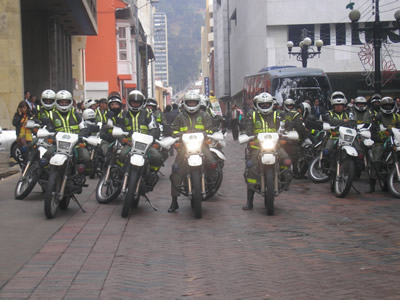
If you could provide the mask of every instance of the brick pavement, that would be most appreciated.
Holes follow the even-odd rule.
[[[204,203],[203,219],[193,219],[188,199],[180,198],[180,212],[171,215],[166,212],[169,205],[169,182],[167,176],[161,178],[154,192],[148,195],[160,211],[155,213],[146,202],[141,202],[139,209],[127,220],[120,217],[121,201],[106,205],[98,205],[93,197],[85,203],[86,215],[78,211],[48,242],[0,291],[0,299],[204,299],[400,299],[400,237],[399,230],[400,200],[383,193],[357,195],[354,191],[345,199],[338,199],[331,195],[327,184],[317,185],[305,180],[293,182],[290,190],[276,198],[276,216],[267,217],[260,196],[256,195],[254,211],[245,212],[241,210],[246,194],[242,173],[244,164],[242,159],[244,147],[233,142],[230,136],[226,153],[228,160],[225,169],[224,185],[220,191],[221,195]],[[367,184],[357,183],[357,187],[364,193],[367,188]],[[169,174],[169,169],[163,169],[164,174]]]

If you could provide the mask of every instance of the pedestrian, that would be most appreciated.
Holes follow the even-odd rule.
[[[25,100],[20,102],[18,106],[17,111],[14,115],[12,124],[16,127],[16,134],[17,138],[16,141],[18,146],[21,151],[24,162],[27,158],[27,151],[28,151],[27,147],[32,141],[32,133],[30,129],[26,128],[27,121],[32,117],[32,113],[26,101]]]
[[[396,97],[395,99],[396,107],[396,111],[399,115],[400,111],[400,97]]]
[[[164,127],[164,135],[166,136],[170,136],[172,135],[172,131],[171,126],[176,117],[177,114],[174,113],[172,109],[171,105],[166,105],[166,106],[164,114],[164,118],[165,122]],[[171,157],[172,156],[174,155],[173,147],[170,147],[169,153]]]
[[[320,106],[320,102],[319,99],[316,98],[311,108],[311,115],[316,117],[314,118],[318,119],[320,116],[325,114],[325,110],[324,108]]]
[[[243,112],[237,107],[238,106],[234,104],[232,105],[231,120],[231,128],[232,132],[233,140],[238,140],[239,128],[239,124],[241,121],[243,117]]]

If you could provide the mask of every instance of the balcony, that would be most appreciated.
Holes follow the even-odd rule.
[[[209,43],[214,42],[214,32],[210,32],[209,34],[208,32],[208,41]]]

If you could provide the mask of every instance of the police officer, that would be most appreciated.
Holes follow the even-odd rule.
[[[105,123],[108,106],[108,100],[105,98],[101,98],[98,103],[98,106],[96,110],[95,109],[96,118],[96,122],[98,122]]]
[[[81,115],[77,112],[73,106],[73,100],[72,95],[69,91],[65,90],[61,90],[56,94],[55,101],[55,109],[49,112],[48,118],[43,118],[43,124],[47,126],[49,131],[72,133],[79,134],[80,137],[88,137],[90,133],[83,121]],[[89,153],[87,149],[78,147],[77,149],[78,157],[78,162],[83,162],[88,170],[90,170],[92,164],[91,163]],[[46,152],[45,156],[48,160],[56,149],[56,146],[52,147]]]
[[[172,136],[175,137],[184,133],[203,132],[208,134],[212,134],[212,120],[206,113],[200,110],[201,99],[199,94],[194,92],[187,92],[184,96],[182,104],[183,104],[183,111],[178,114],[171,126],[172,130]],[[179,193],[176,187],[181,184],[185,170],[183,166],[184,158],[184,150],[181,146],[179,150],[172,168],[171,181],[171,191],[172,201],[168,212],[171,213],[175,212],[179,207],[177,199]],[[202,148],[202,151],[204,155],[206,167],[214,163],[215,164],[214,160],[208,146],[205,143]]]
[[[86,98],[84,102],[83,106],[84,104],[84,109],[89,109],[89,108],[95,111],[96,110],[98,105],[96,101],[95,100],[91,98],[87,98],[87,100]]]
[[[353,109],[352,111],[355,117],[357,124],[371,124],[373,115],[368,109],[367,105],[367,101],[365,97],[361,96],[355,98]]]
[[[91,135],[95,135],[100,131],[100,127],[97,125],[96,118],[96,114],[94,110],[89,108],[90,109],[85,109],[85,110],[82,114],[82,118]]]
[[[55,106],[55,102],[56,94],[53,90],[49,89],[46,90],[42,92],[40,101],[41,105],[36,108],[38,112],[36,117],[39,122],[41,123],[43,118],[49,118],[50,111],[52,111],[53,110]]]
[[[149,96],[146,102],[146,107],[153,115],[158,125],[160,125],[164,126],[165,122],[163,112],[162,114],[161,110],[157,109],[158,104],[156,100],[154,98],[150,97]]]
[[[262,93],[253,98],[253,109],[248,111],[245,120],[244,128],[240,130],[250,136],[266,132],[277,132],[280,127],[280,121],[277,110],[274,111],[274,98],[268,93]],[[243,210],[252,210],[253,206],[254,192],[255,194],[254,186],[260,184],[260,177],[257,168],[257,160],[259,153],[259,145],[248,143],[248,155],[246,163],[245,178],[247,185],[247,201],[245,206],[243,206]],[[287,153],[282,148],[278,149],[280,158],[281,161],[289,159]],[[291,176],[287,173],[283,178],[285,182],[290,182]]]
[[[144,95],[139,90],[134,90],[129,93],[127,101],[128,111],[124,111],[121,119],[119,119],[120,125],[124,131],[130,132],[128,139],[130,142],[133,131],[151,135],[156,139],[159,138],[159,129],[152,113],[145,108],[146,102]],[[150,147],[147,153],[151,170],[157,172],[163,164],[163,158],[159,150],[152,147]],[[123,163],[125,160],[126,156],[132,147],[126,144],[121,151],[119,159]]]
[[[384,97],[380,102],[380,112],[377,113],[372,122],[371,131],[371,137],[375,142],[373,146],[372,151],[373,161],[375,165],[375,168],[371,168],[370,186],[369,193],[373,193],[375,191],[375,187],[377,176],[375,169],[379,171],[382,167],[379,161],[382,161],[383,157],[384,149],[383,145],[386,140],[387,136],[385,131],[381,131],[380,125],[382,125],[389,131],[393,128],[400,128],[400,116],[395,112],[396,108],[395,101],[390,97]],[[386,189],[386,183],[384,187]]]
[[[370,99],[371,108],[370,109],[370,113],[374,116],[376,116],[377,113],[380,112],[380,107],[381,95],[379,94],[374,94]]]

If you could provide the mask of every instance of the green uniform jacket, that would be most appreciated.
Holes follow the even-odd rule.
[[[250,136],[260,133],[269,132],[277,132],[280,126],[280,120],[276,111],[268,114],[264,115],[254,110],[250,110],[247,114],[245,120],[245,126],[246,134]]]
[[[159,138],[159,131],[153,115],[147,109],[143,109],[137,112],[127,111],[123,112],[122,118],[119,118],[118,121],[123,130],[129,132],[130,134],[134,132],[139,132],[145,134],[150,134],[155,138]]]
[[[190,114],[185,111],[179,113],[176,117],[171,126],[172,132],[172,137],[182,133],[205,132],[209,134],[213,133],[212,125],[212,121],[210,117],[204,112],[200,110],[193,114]]]
[[[386,133],[381,131],[380,130],[380,124],[389,129],[389,130],[394,127],[395,128],[400,128],[400,117],[398,114],[394,113],[388,115],[381,112],[379,112],[374,118],[372,122],[371,130],[371,138],[377,143],[383,143],[386,138]]]
[[[302,116],[299,112],[295,111],[288,111],[290,112],[285,112],[280,114],[280,119],[285,121],[285,130],[287,131],[296,130],[299,135],[300,140],[304,140],[306,137],[306,130],[304,125]]]
[[[75,133],[80,133],[80,125],[82,121],[81,115],[73,108],[68,112],[62,113],[57,110],[52,110],[49,114],[48,119],[43,116],[42,120],[44,124],[49,126],[51,130],[58,132]],[[49,120],[46,123],[45,120]]]

